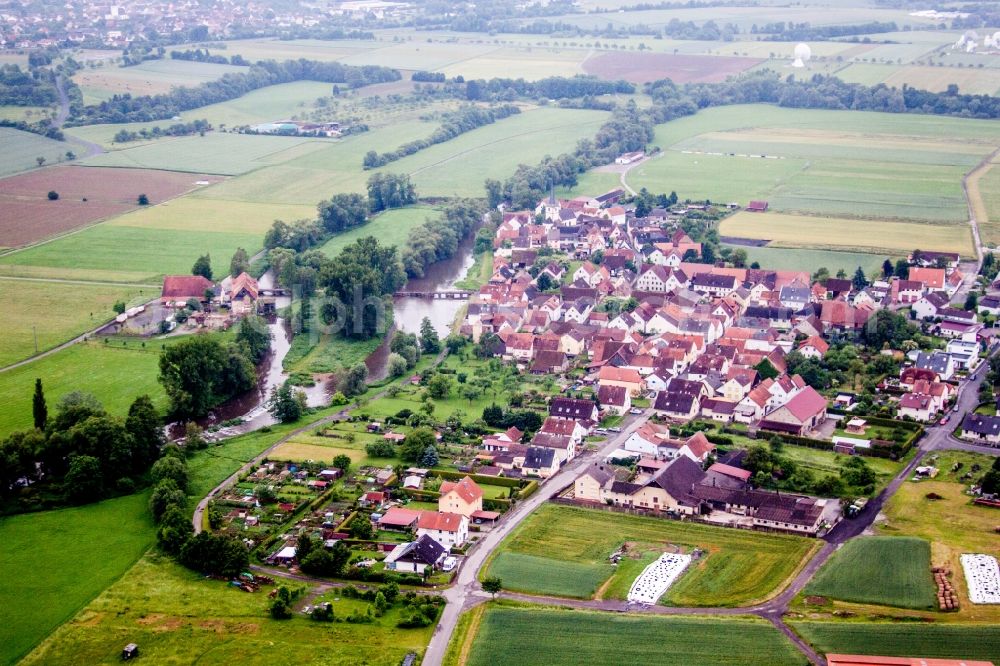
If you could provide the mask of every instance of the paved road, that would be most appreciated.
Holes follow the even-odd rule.
[[[446,590],[443,595],[448,602],[432,637],[422,662],[425,666],[437,666],[441,664],[446,650],[461,614],[465,609],[484,601],[489,597],[479,591],[478,574],[488,557],[511,531],[534,510],[572,482],[587,465],[620,447],[633,429],[648,418],[652,411],[648,411],[641,416],[628,416],[623,425],[623,432],[610,439],[595,453],[584,454],[564,467],[553,477],[545,482],[533,496],[519,503],[501,519],[499,523],[479,541],[462,564],[452,587]]]
[[[61,129],[69,116],[70,110],[70,105],[68,96],[65,90],[65,81],[63,76],[59,75],[56,80],[56,86],[59,97],[59,108],[53,123],[55,127]],[[104,148],[98,144],[73,136],[66,136],[67,141],[79,147],[83,152],[77,157],[88,157],[106,152]]]

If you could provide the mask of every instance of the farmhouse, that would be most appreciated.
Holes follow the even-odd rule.
[[[602,502],[601,492],[604,485],[614,478],[614,473],[609,465],[599,462],[595,462],[587,468],[584,472],[574,483],[574,498],[578,500],[596,502]]]
[[[766,414],[759,426],[764,429],[790,433],[802,436],[813,430],[826,419],[827,400],[812,388],[807,386],[796,394],[782,406]]]

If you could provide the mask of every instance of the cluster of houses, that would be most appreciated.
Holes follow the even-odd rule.
[[[235,277],[228,276],[218,283],[213,282],[200,275],[174,275],[165,277],[161,293],[160,303],[164,308],[178,310],[188,308],[191,302],[197,302],[202,309],[190,313],[189,319],[197,325],[215,328],[227,328],[234,320],[259,312],[273,310],[275,301],[271,293],[263,293],[256,279],[244,272]]]
[[[754,488],[750,484],[750,472],[744,469],[721,463],[715,463],[704,469],[697,455],[711,446],[699,433],[685,442],[673,442],[664,436],[655,456],[639,458],[634,476],[625,468],[598,462],[591,465],[574,483],[573,497],[576,502],[587,504],[603,504],[651,512],[661,512],[681,516],[699,516],[716,523],[797,533],[815,536],[823,529],[827,529],[839,519],[839,504],[836,500],[824,499]],[[641,435],[655,440],[660,438],[650,432]]]

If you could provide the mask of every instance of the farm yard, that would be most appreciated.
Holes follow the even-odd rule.
[[[535,608],[520,608],[489,604],[484,610],[476,609],[470,612],[481,614],[476,635],[470,638],[471,648],[466,643],[467,659],[463,662],[471,666],[485,666],[495,664],[544,663],[556,666],[599,663],[611,666],[629,666],[639,663],[685,666],[718,666],[744,664],[748,666],[798,666],[803,660],[793,645],[768,623],[755,619],[667,618]]]
[[[1000,653],[1000,635],[995,625],[973,624],[936,624],[924,622],[895,623],[879,622],[820,622],[791,620],[791,627],[821,653],[862,654],[873,654],[893,656],[910,656],[990,660],[995,661]]]
[[[220,181],[218,177],[136,169],[85,168],[64,166],[50,169],[40,169],[0,180],[0,204],[6,212],[0,220],[0,247],[15,247],[28,244],[139,208],[137,197],[145,193],[153,204],[173,198],[198,187],[199,182],[206,184]],[[58,192],[58,200],[48,200],[49,191]]]
[[[488,575],[500,575],[506,588],[513,590],[578,598],[590,598],[597,594],[606,598],[625,598],[632,583],[645,567],[666,551],[689,553],[696,548],[703,552],[670,588],[659,603],[680,606],[741,606],[764,600],[777,592],[817,544],[806,538],[770,535],[547,504],[533,513],[501,546],[488,568]],[[625,543],[626,553],[617,567],[609,563],[610,555]]]
[[[930,544],[923,539],[904,537],[864,537],[849,541],[836,552],[805,588],[806,594],[833,598],[848,601],[921,609],[928,609],[936,606],[935,589],[931,573]]]
[[[157,290],[143,289],[136,286],[93,285],[7,279],[0,278],[0,306],[4,313],[4,334],[0,339],[0,368],[34,354],[37,340],[37,351],[44,351],[111,320],[115,317],[113,305],[120,300],[130,306],[144,302],[156,294]]]

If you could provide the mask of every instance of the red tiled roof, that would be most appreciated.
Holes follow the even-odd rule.
[[[472,503],[483,496],[482,490],[470,477],[466,476],[457,483],[447,482],[441,483],[440,491],[441,497],[454,490],[466,503]]]
[[[417,529],[428,529],[449,532],[457,532],[460,528],[463,516],[454,513],[430,511],[424,511],[420,513],[417,524]]]
[[[213,288],[213,283],[202,276],[190,275],[185,275],[181,276],[165,276],[161,296],[164,298],[179,299],[196,298],[200,299],[204,298],[205,291]]]

